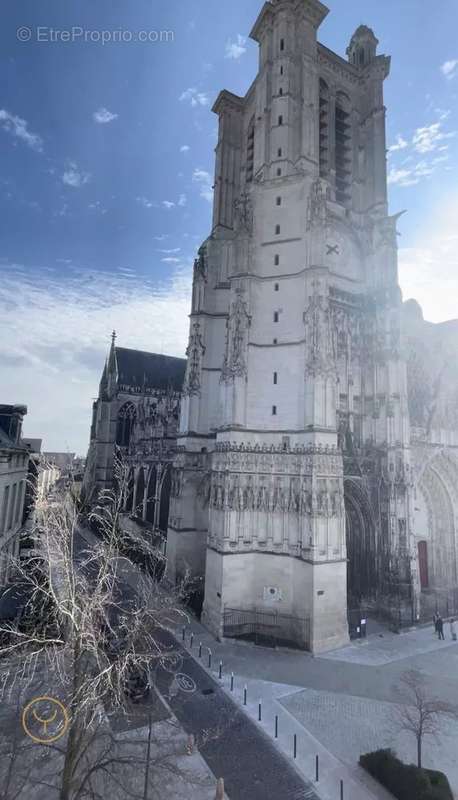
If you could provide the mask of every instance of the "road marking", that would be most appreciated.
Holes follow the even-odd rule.
[[[178,673],[176,676],[176,681],[181,691],[188,693],[192,693],[196,691],[197,687],[196,683],[192,678],[184,673]]]

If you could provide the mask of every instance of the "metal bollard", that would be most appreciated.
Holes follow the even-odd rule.
[[[294,734],[293,747],[293,756],[295,760],[297,756],[297,734]]]
[[[202,642],[200,642],[199,645],[199,658],[203,657],[202,656]]]
[[[278,715],[275,715],[275,738],[278,738]]]
[[[262,719],[262,710],[261,701],[259,701],[258,706],[258,721],[261,721]]]
[[[222,675],[223,663],[221,660],[219,663],[219,677],[220,681],[222,679]]]
[[[243,703],[246,707],[247,703],[247,686],[245,686],[244,689],[244,698]]]
[[[342,778],[340,781],[340,800],[344,800],[344,784]]]
[[[186,632],[186,628],[187,627],[183,626],[182,631],[182,640],[185,641]]]
[[[193,645],[194,634],[191,631],[190,642],[190,649],[192,649]]]
[[[319,757],[320,756],[316,755],[316,765],[315,763],[316,779],[315,777],[316,782],[319,782]]]
[[[209,670],[211,668],[212,658],[212,652],[210,648],[208,648],[208,666]]]
[[[231,680],[230,689],[232,693],[234,689],[234,674],[235,673],[231,672]]]

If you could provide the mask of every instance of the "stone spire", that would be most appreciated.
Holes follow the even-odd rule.
[[[358,68],[365,66],[376,58],[376,52],[379,41],[376,37],[372,29],[364,25],[360,25],[356,30],[351,38],[350,43],[346,51],[350,63],[354,64]]]

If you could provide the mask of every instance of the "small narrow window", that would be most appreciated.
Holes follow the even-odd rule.
[[[277,266],[279,265],[280,261],[280,257],[277,253],[274,258],[274,265]]]
[[[274,287],[274,291],[278,292],[279,290],[279,284],[277,283],[275,283]]]
[[[276,310],[276,312],[274,312],[274,323],[278,323],[279,321],[279,314]]]
[[[281,230],[280,225],[276,225],[275,230],[275,234],[278,235],[280,234]]]
[[[280,75],[283,76],[284,72],[284,68],[282,65],[280,68]]]
[[[277,171],[277,175],[279,178],[282,174],[282,172],[281,168],[278,168]]]
[[[277,197],[276,200],[276,205],[279,206],[281,205],[282,201],[281,197]]]
[[[277,338],[274,338],[273,340],[273,344],[276,345],[278,342]]]
[[[280,41],[280,50],[284,52],[285,44],[283,37]]]
[[[278,125],[281,126],[283,125],[283,116],[281,115],[279,115],[278,120]]]
[[[282,148],[278,148],[277,153],[277,157],[282,157]]]
[[[277,372],[274,372],[273,375],[273,384],[276,385],[277,385],[278,381],[278,376]]]
[[[274,405],[272,407],[272,415],[277,415],[277,407],[278,406]]]
[[[280,86],[279,93],[280,94],[278,95],[283,96],[283,90]]]

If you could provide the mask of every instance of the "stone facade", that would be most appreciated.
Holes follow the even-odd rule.
[[[94,402],[90,442],[83,483],[83,495],[90,503],[101,489],[110,488],[113,484],[113,466],[116,449],[129,467],[128,485],[124,500],[125,512],[141,521],[166,533],[168,516],[171,479],[171,465],[174,454],[180,409],[180,398],[185,372],[186,360],[117,347],[113,333],[112,345],[101,379],[98,399]]]
[[[29,455],[28,449],[21,439],[22,421],[28,409],[24,406],[0,405],[0,588],[8,582],[11,560],[18,557],[20,544],[19,539],[23,521],[24,506],[28,473]]]
[[[351,38],[346,61],[317,41],[317,30],[329,10],[317,0],[273,0],[265,3],[251,33],[260,50],[258,76],[244,97],[221,91],[213,109],[220,119],[216,155],[213,227],[195,262],[187,369],[183,390],[178,447],[172,479],[168,543],[170,577],[179,578],[188,568],[205,579],[204,622],[222,636],[226,610],[276,609],[285,618],[308,621],[287,636],[314,651],[337,646],[348,638],[347,610],[368,603],[410,602],[416,616],[429,589],[457,586],[458,392],[449,358],[441,369],[434,357],[425,364],[424,342],[433,355],[447,341],[456,360],[456,322],[435,327],[424,322],[418,309],[402,302],[398,281],[396,216],[388,215],[383,83],[389,72],[390,58],[376,53],[378,42],[371,30],[362,25]]]

